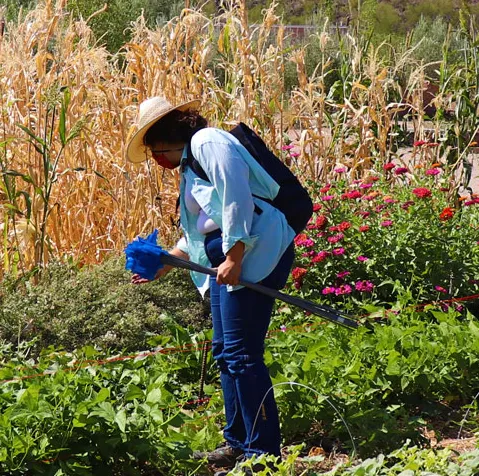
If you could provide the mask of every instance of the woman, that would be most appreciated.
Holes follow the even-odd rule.
[[[224,467],[232,467],[238,458],[265,453],[280,456],[280,434],[277,408],[271,388],[271,380],[263,359],[264,343],[272,312],[274,299],[238,285],[239,280],[258,282],[279,290],[286,283],[294,258],[294,231],[288,224],[283,213],[259,197],[272,200],[280,188],[234,136],[224,131],[208,127],[206,121],[197,111],[198,100],[174,107],[162,97],[153,97],[140,104],[139,129],[128,145],[127,156],[130,161],[137,163],[151,157],[161,166],[169,169],[180,168],[180,223],[184,236],[170,253],[203,265],[217,267],[217,279],[193,271],[192,279],[203,296],[209,288],[213,326],[213,355],[219,367],[225,405],[226,425],[224,429],[226,444],[205,455],[210,463]],[[197,176],[188,164],[189,152],[198,161],[208,177],[208,181]],[[157,278],[165,275],[171,269],[166,267],[159,271]],[[132,280],[135,284],[145,281],[135,275]]]

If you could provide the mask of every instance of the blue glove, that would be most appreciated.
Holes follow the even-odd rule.
[[[126,258],[126,264],[125,268],[142,277],[149,280],[154,280],[157,272],[164,266],[161,260],[163,255],[168,255],[168,252],[164,251],[157,243],[158,230],[156,230],[145,239],[138,237],[126,246],[125,250]]]

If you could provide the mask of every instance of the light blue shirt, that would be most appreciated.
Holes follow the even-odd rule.
[[[245,281],[258,282],[265,278],[273,271],[282,255],[294,238],[295,233],[280,210],[253,195],[264,197],[271,200],[278,194],[279,186],[234,136],[222,130],[214,128],[205,128],[194,134],[191,143],[191,151],[209,178],[210,182],[200,179],[189,167],[183,168],[186,160],[186,147],[183,154],[182,163],[183,172],[180,186],[180,222],[187,244],[176,245],[189,255],[190,260],[201,265],[210,267],[211,264],[204,250],[204,235],[197,230],[197,216],[189,212],[185,204],[185,198],[187,190],[206,213],[222,230],[223,250],[225,254],[239,241],[245,242],[245,251],[242,264],[241,279]],[[209,287],[209,276],[196,272],[191,272],[192,279],[203,296]],[[261,215],[255,212],[255,203],[262,211]],[[239,289],[239,286],[228,286],[228,290]]]

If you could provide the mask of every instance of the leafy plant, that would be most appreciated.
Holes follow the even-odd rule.
[[[15,343],[37,335],[40,348],[52,345],[70,350],[87,344],[111,349],[136,350],[144,347],[150,336],[167,332],[166,323],[171,315],[180,324],[197,330],[211,327],[207,301],[203,301],[191,281],[188,274],[180,271],[173,271],[163,280],[137,286],[130,284],[130,274],[124,270],[124,258],[111,258],[99,266],[79,269],[66,263],[50,265],[36,285],[16,280],[4,280],[0,286],[0,337]]]

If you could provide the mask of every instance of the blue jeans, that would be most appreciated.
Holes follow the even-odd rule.
[[[277,407],[272,389],[261,406],[262,400],[272,385],[268,370],[263,360],[264,342],[273,309],[274,299],[247,288],[228,293],[226,285],[218,285],[214,277],[210,278],[211,309],[213,322],[213,341],[212,346],[213,356],[220,370],[220,376],[225,405],[226,425],[224,429],[225,440],[233,447],[242,449],[248,455],[267,453],[280,456],[280,431]],[[279,289],[285,285],[294,259],[294,244],[292,243],[286,250],[273,272],[260,283],[266,286]],[[222,240],[219,232],[208,236],[205,242],[205,249],[213,266],[217,267],[225,258],[222,252]]]

